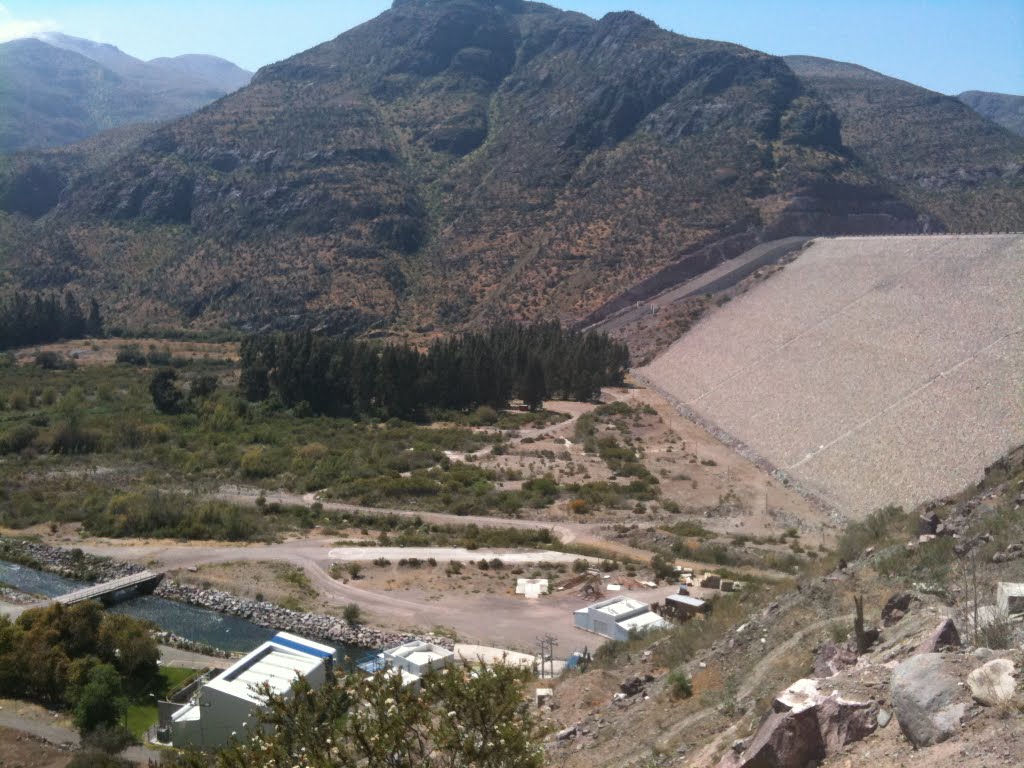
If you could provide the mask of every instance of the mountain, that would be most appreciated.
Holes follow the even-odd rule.
[[[248,84],[252,77],[251,73],[224,59],[209,55],[187,54],[170,58],[166,57],[143,61],[124,53],[114,46],[53,32],[42,35],[42,39],[53,46],[78,53],[97,62],[121,76],[174,88],[212,88],[222,93],[228,93]]]
[[[978,91],[967,91],[957,95],[958,99],[986,118],[993,121],[1020,136],[1024,136],[1024,96]]]
[[[0,45],[0,97],[6,106],[0,118],[0,154],[26,148],[55,147],[78,141],[110,128],[131,123],[161,121],[187,114],[237,88],[246,81],[247,74],[230,63],[213,57],[180,57],[147,63],[129,56],[112,46],[58,34],[48,34],[45,40],[29,39],[17,40]]]
[[[153,59],[148,62],[149,66],[162,69],[168,73],[209,83],[225,92],[231,92],[243,87],[251,81],[253,73],[243,69],[231,62],[214,56],[195,54],[187,54],[169,58],[165,57]]]
[[[837,112],[798,78],[782,59],[726,43],[692,39],[670,33],[634,13],[611,13],[599,20],[522,0],[397,0],[389,11],[335,39],[259,71],[250,85],[198,112],[158,128],[108,164],[76,170],[73,162],[40,152],[16,158],[0,171],[0,208],[9,212],[0,258],[15,283],[40,288],[68,283],[103,299],[107,316],[124,323],[227,324],[248,328],[317,324],[337,330],[450,328],[504,317],[576,320],[596,311],[627,288],[670,267],[700,271],[760,240],[797,233],[907,232],[944,226],[932,210],[900,199],[889,180],[844,145]],[[28,176],[40,204],[30,212],[18,201]]]
[[[1024,140],[976,113],[963,102],[852,64],[804,56],[791,56],[784,59],[805,85],[827,102],[842,122],[842,141],[876,174],[884,178],[907,202],[940,218],[952,231],[994,231],[1019,230],[1024,220]]]

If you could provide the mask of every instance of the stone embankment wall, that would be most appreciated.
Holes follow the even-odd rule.
[[[420,639],[450,648],[452,644],[450,639],[429,635],[421,636],[392,632],[362,625],[350,625],[340,618],[319,614],[293,611],[269,602],[241,598],[230,593],[180,584],[165,579],[153,593],[159,596],[203,608],[243,618],[261,626],[291,632],[302,636],[371,649],[387,648],[416,639]]]
[[[320,614],[293,611],[269,602],[244,599],[226,592],[179,584],[166,579],[153,591],[156,596],[246,619],[259,626],[296,633],[314,639],[372,649],[391,647],[415,639],[420,639],[451,648],[451,639],[431,635],[417,636],[389,631],[362,625],[351,625],[339,618]],[[65,549],[23,539],[0,537],[0,559],[79,580],[101,582],[118,578],[144,570],[143,566],[88,554],[76,549]],[[168,644],[189,649],[195,643],[163,632]]]

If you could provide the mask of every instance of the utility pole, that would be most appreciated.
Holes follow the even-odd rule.
[[[536,638],[540,649],[540,676],[543,680],[545,676],[544,671],[545,662],[549,662],[550,678],[554,678],[554,666],[553,668],[554,657],[553,650],[559,644],[554,636],[549,634]]]

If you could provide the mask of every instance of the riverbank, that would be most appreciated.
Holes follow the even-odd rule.
[[[315,613],[293,611],[269,602],[245,599],[226,592],[179,584],[165,579],[155,590],[154,595],[245,619],[255,624],[272,629],[289,632],[314,639],[324,640],[333,644],[343,644],[368,649],[378,650],[418,639],[452,648],[452,641],[448,638],[428,634],[417,636],[389,631],[362,625],[352,625],[339,618]]]
[[[451,648],[450,638],[428,634],[418,636],[361,625],[350,624],[339,618],[318,613],[294,611],[269,602],[246,599],[227,592],[180,584],[164,579],[154,591],[152,595],[179,603],[236,617],[271,630],[290,632],[336,645],[353,646],[369,650],[377,650],[418,639]],[[144,570],[143,566],[85,553],[78,549],[65,549],[26,539],[0,537],[0,559],[38,570],[81,581],[100,582],[122,577]],[[217,649],[209,643],[198,643],[163,631],[163,641],[189,650],[212,651]]]

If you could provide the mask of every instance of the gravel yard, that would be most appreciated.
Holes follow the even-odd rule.
[[[837,238],[818,241],[782,272],[709,316],[640,373],[848,514],[859,517],[889,502],[907,505],[956,491],[978,478],[984,467],[1024,439],[1024,235]]]

